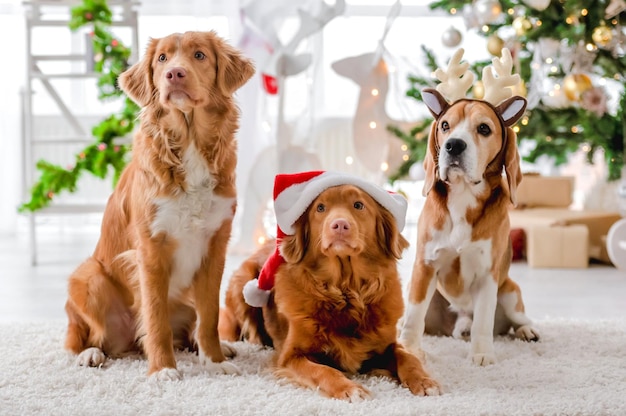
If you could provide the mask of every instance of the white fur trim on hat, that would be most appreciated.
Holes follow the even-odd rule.
[[[245,302],[249,305],[253,307],[262,307],[266,305],[268,301],[270,294],[271,290],[264,290],[259,288],[257,282],[257,278],[249,281],[244,285],[243,290],[243,295]]]
[[[353,175],[338,172],[326,171],[305,182],[297,183],[288,187],[278,194],[274,201],[274,208],[279,228],[287,235],[292,235],[295,231],[293,225],[315,199],[325,190],[334,186],[349,184],[355,185],[370,195],[393,215],[401,232],[404,228],[408,203],[405,198],[399,194],[391,193],[372,183]]]

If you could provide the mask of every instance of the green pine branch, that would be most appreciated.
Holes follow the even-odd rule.
[[[113,185],[116,184],[127,162],[130,145],[115,141],[132,133],[139,108],[131,99],[124,97],[122,110],[110,115],[92,128],[93,141],[74,156],[74,165],[65,168],[41,159],[35,164],[40,176],[31,189],[30,201],[24,203],[17,209],[21,212],[33,212],[49,206],[56,196],[64,192],[76,192],[78,180],[85,172],[102,179],[113,173]],[[83,3],[72,8],[69,26],[71,30],[76,30],[84,26],[92,26],[91,37],[95,60],[94,71],[99,74],[97,85],[100,100],[116,99],[124,95],[117,85],[117,78],[129,66],[128,62],[131,52],[109,29],[112,23],[112,13],[105,0],[83,0]]]

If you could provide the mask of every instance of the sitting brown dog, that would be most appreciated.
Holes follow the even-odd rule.
[[[404,224],[407,201],[357,178],[330,172],[307,172],[302,174],[277,176],[275,193],[285,183],[297,182],[279,193],[275,202],[279,241],[267,244],[242,264],[231,279],[226,297],[226,306],[220,317],[220,336],[226,340],[246,339],[256,343],[273,346],[276,350],[276,373],[301,385],[317,389],[329,397],[353,401],[367,398],[371,395],[363,386],[347,378],[344,374],[371,373],[395,378],[415,395],[435,395],[440,393],[440,387],[425,371],[420,360],[397,342],[397,324],[403,312],[403,299],[396,263],[409,242],[399,233]],[[261,307],[251,307],[247,302]]]

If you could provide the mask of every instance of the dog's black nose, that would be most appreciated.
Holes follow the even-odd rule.
[[[453,156],[457,156],[463,152],[466,148],[467,146],[466,142],[460,139],[450,138],[452,139],[447,140],[444,146],[447,153]]]

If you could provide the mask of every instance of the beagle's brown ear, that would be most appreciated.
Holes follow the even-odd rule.
[[[516,198],[516,190],[523,177],[520,165],[520,156],[518,151],[516,134],[511,127],[505,127],[506,131],[504,159],[504,165],[509,191],[510,201],[515,206],[517,205]]]
[[[376,219],[376,230],[377,236],[376,240],[381,251],[388,257],[392,257],[399,260],[402,256],[402,252],[409,246],[409,243],[399,231],[395,219],[392,214],[381,206],[379,206],[379,214]]]
[[[150,39],[145,53],[142,59],[124,72],[118,78],[118,84],[121,90],[125,93],[140,107],[144,107],[153,99],[156,88],[153,82],[153,77],[152,64],[157,45],[160,39]]]
[[[527,101],[522,97],[518,96],[514,96],[500,103],[495,109],[501,116],[505,126],[505,142],[504,165],[509,191],[510,199],[513,205],[516,206],[516,189],[522,179],[522,175],[520,165],[520,158],[517,145],[517,138],[516,134],[511,127],[522,117],[527,105]]]
[[[215,50],[217,61],[217,77],[216,82],[218,88],[224,96],[229,96],[246,83],[253,75],[255,71],[254,66],[250,60],[242,55],[240,51],[235,48],[216,36],[214,36],[215,44]]]
[[[424,186],[422,192],[423,196],[427,196],[434,185],[439,178],[438,173],[438,155],[437,132],[437,120],[434,120],[431,126],[431,130],[428,139],[428,144],[423,164],[425,175]]]

